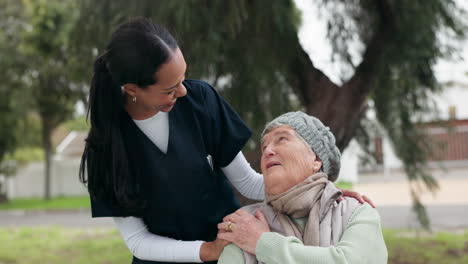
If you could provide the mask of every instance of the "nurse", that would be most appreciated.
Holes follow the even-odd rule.
[[[132,263],[197,263],[217,260],[227,242],[217,239],[217,223],[240,207],[229,182],[242,194],[251,199],[264,200],[263,177],[252,169],[243,156],[241,150],[251,135],[251,131],[232,108],[210,85],[205,82],[185,79],[187,67],[184,57],[175,40],[164,28],[144,18],[137,18],[119,26],[105,49],[95,62],[90,92],[88,115],[91,125],[80,167],[80,180],[87,185],[91,197],[92,217],[112,217],[134,258]],[[360,196],[355,193],[347,194]]]

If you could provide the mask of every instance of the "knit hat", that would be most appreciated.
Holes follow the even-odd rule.
[[[334,143],[336,143],[335,138],[329,128],[325,126],[320,120],[312,116],[311,116],[299,111],[297,112],[292,112],[286,113],[276,118],[267,124],[261,136],[262,138],[267,131],[283,125],[286,125],[294,129],[305,141],[312,149],[320,159],[322,163],[323,172],[327,174],[330,181],[335,181],[338,177],[340,169],[340,161],[341,153]]]

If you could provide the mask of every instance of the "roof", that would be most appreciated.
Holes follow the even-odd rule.
[[[85,145],[85,140],[87,136],[88,132],[86,131],[71,131],[65,138],[56,148],[56,157],[59,159],[68,159],[81,158]]]

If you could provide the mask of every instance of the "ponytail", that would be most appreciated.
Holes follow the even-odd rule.
[[[87,184],[88,190],[92,198],[104,201],[112,206],[118,207],[127,214],[135,214],[145,204],[136,197],[137,187],[130,172],[128,159],[120,128],[120,117],[124,108],[124,97],[119,84],[114,81],[106,63],[105,53],[95,61],[94,68],[94,73],[91,84],[89,99],[89,107],[87,113],[87,117],[91,122],[91,128],[88,136],[86,140],[85,148],[80,165],[79,176],[81,182]],[[85,174],[85,168],[87,172],[87,178]]]

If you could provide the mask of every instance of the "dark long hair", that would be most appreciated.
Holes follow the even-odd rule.
[[[94,73],[91,83],[87,116],[91,123],[91,128],[87,138],[84,152],[82,156],[79,173],[80,181],[87,185],[91,197],[117,207],[128,215],[135,214],[144,207],[145,201],[137,195],[139,191],[135,179],[135,175],[132,175],[128,158],[120,127],[121,114],[124,110],[125,98],[121,86],[127,83],[133,83],[142,88],[157,82],[155,75],[161,65],[167,62],[178,47],[177,43],[167,30],[145,18],[136,18],[119,26],[112,35],[111,39],[103,53],[97,58],[94,64]]]

